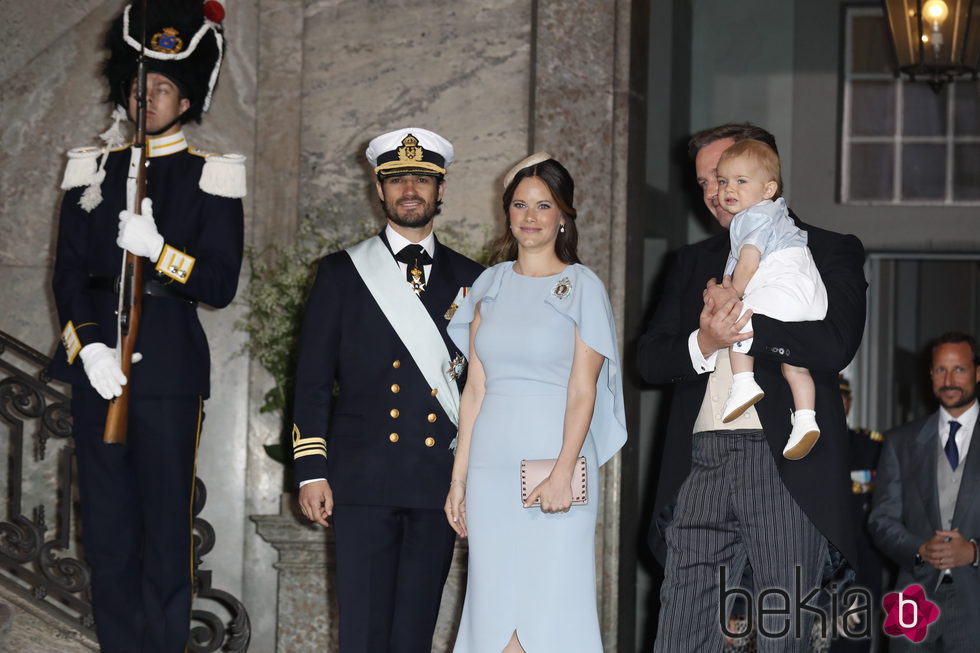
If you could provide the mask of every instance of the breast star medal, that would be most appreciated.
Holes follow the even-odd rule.
[[[453,380],[457,380],[463,373],[466,365],[466,361],[462,354],[457,354],[451,361],[447,371],[449,375]]]

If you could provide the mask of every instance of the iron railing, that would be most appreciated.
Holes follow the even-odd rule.
[[[46,356],[0,330],[0,436],[0,458],[7,458],[7,481],[5,489],[6,514],[0,524],[0,581],[10,590],[31,601],[33,605],[65,623],[95,637],[90,594],[90,572],[82,558],[76,488],[73,475],[74,453],[69,388],[48,378],[45,371],[50,361]],[[242,601],[225,591],[212,587],[212,571],[201,569],[202,559],[215,545],[215,529],[200,516],[206,501],[206,489],[202,481],[196,477],[194,515],[195,602],[188,650],[194,653],[210,653],[215,651],[246,652],[250,641],[250,621]]]

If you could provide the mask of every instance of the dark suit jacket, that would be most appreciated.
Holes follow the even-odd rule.
[[[852,359],[862,337],[866,307],[863,246],[855,236],[843,235],[806,225],[793,216],[799,227],[807,232],[809,247],[827,290],[829,307],[825,319],[819,321],[784,323],[762,315],[753,315],[754,342],[749,353],[755,358],[755,378],[767,395],[756,407],[783,483],[813,523],[853,565],[856,558],[856,544],[849,517],[850,490],[847,445],[847,429],[838,387],[838,374]],[[690,471],[692,430],[706,390],[708,375],[694,371],[688,350],[688,338],[699,326],[699,316],[703,307],[702,292],[709,278],[721,279],[730,246],[727,232],[680,249],[651,323],[638,344],[638,365],[647,382],[675,384],[650,534],[652,548],[662,564],[664,559],[662,512],[673,505],[679,488]],[[791,392],[779,368],[784,363],[808,368],[816,385],[816,411],[823,436],[808,456],[798,461],[787,461],[781,454],[791,429],[789,415],[793,405]]]
[[[938,436],[938,412],[888,432],[878,467],[873,505],[868,525],[878,546],[901,567],[894,587],[902,589],[913,583],[919,583],[932,598],[939,571],[929,564],[915,562],[918,547],[933,536],[936,530],[945,530],[941,522],[937,484]],[[968,454],[963,463],[963,475],[951,524],[966,538],[980,538],[980,421],[974,429]],[[974,615],[980,615],[980,569],[970,566],[952,569],[956,596],[974,609]],[[974,619],[958,627],[971,629],[973,641],[980,641],[980,621]]]
[[[295,437],[327,437],[327,455],[308,455],[295,459],[296,481],[327,477],[337,505],[350,504],[440,509],[444,506],[453,459],[449,446],[458,430],[445,413],[419,369],[358,274],[346,250],[323,257],[308,300],[298,358],[294,408]],[[446,343],[451,358],[460,353],[446,335],[447,313],[461,286],[471,286],[483,267],[437,242],[427,288],[420,298]],[[339,393],[333,398],[334,382],[339,386]]]

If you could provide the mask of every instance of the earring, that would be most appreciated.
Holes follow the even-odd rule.
[[[565,233],[565,226],[563,222],[560,226],[559,232],[563,234]]]

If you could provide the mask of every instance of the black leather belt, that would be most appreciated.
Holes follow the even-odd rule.
[[[197,302],[186,297],[177,292],[168,285],[161,282],[155,279],[144,280],[144,285],[143,294],[155,297],[171,299],[182,301],[196,306]],[[119,288],[119,277],[97,276],[90,276],[88,282],[88,289],[109,292],[114,294],[118,294]]]

